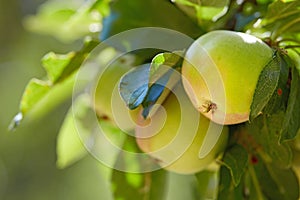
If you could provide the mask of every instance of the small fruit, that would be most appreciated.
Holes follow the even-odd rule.
[[[181,83],[180,83],[175,86],[174,92],[169,95],[163,103],[161,107],[156,110],[154,114],[150,112],[150,118],[144,119],[141,115],[138,119],[139,126],[136,127],[136,134],[138,146],[145,152],[154,158],[165,169],[178,173],[185,174],[196,173],[206,168],[213,163],[218,155],[223,152],[226,146],[228,134],[228,127],[216,124],[204,117],[193,107],[186,94]],[[209,126],[213,129],[222,131],[220,137],[218,137],[219,134],[215,132],[209,132],[213,138],[213,149],[204,157],[199,159],[199,154],[200,150],[203,145],[203,141],[207,134]]]
[[[134,117],[137,116],[138,110],[129,110],[119,94],[118,87],[121,77],[127,72],[132,69],[133,56],[127,55],[120,58],[116,60],[107,67],[100,76],[95,89],[94,104],[97,115],[99,118],[110,122],[117,127],[125,131],[133,130],[135,126],[135,121]]]
[[[183,81],[184,87],[193,104],[200,112],[213,121],[220,124],[235,124],[247,121],[249,117],[251,103],[259,76],[262,70],[272,58],[273,53],[272,49],[256,37],[244,33],[229,31],[219,30],[207,33],[196,40],[189,48],[186,53],[182,68]]]

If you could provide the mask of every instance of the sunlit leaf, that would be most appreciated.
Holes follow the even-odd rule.
[[[67,54],[60,55],[53,52],[50,52],[43,57],[42,62],[43,66],[46,70],[47,71],[48,79],[54,84],[61,75],[65,67],[66,66],[67,66],[70,61],[74,56],[75,53],[71,52]]]
[[[263,69],[259,77],[254,94],[252,102],[250,109],[250,121],[251,121],[260,114],[271,98],[277,86],[279,80],[280,74],[280,58],[279,56],[276,52],[273,57]]]
[[[279,1],[274,1],[268,8],[267,14],[265,18],[264,17],[262,23],[264,27],[270,31],[271,30],[273,31],[272,36],[275,40],[276,39],[280,36],[289,34],[290,33],[298,33],[300,29],[299,27],[300,23],[299,16],[300,18],[300,5],[299,1],[291,1],[287,2]]]
[[[102,24],[101,24],[103,16],[108,13],[108,0],[98,0],[97,2],[89,1],[85,1],[81,0],[76,3],[73,1],[48,1],[41,6],[40,7],[36,15],[27,16],[24,21],[25,27],[26,28],[31,31],[43,34],[51,35],[63,41],[67,42],[71,42],[75,40],[79,39],[87,35],[91,35],[95,33],[99,33],[102,29]],[[100,10],[99,5],[102,5]]]
[[[144,173],[127,173],[115,170],[114,171],[112,177],[112,185],[115,198],[116,199],[130,200],[135,199],[143,199],[164,200],[165,198],[166,176],[166,172],[163,170],[159,170],[154,172]]]
[[[181,68],[182,63],[183,59],[182,57],[183,53],[179,52],[170,53],[166,52],[167,53],[162,53],[155,56],[152,61],[150,68],[150,72],[149,81],[150,87],[146,97],[143,102],[143,117],[146,118],[154,104],[160,99],[160,103],[162,103],[171,90],[176,84],[180,79],[179,73],[176,70]],[[163,96],[163,92],[165,92]]]
[[[168,53],[168,52],[157,54],[152,60],[150,71],[150,82],[154,82],[160,77],[161,69],[163,68],[162,65],[165,66],[176,69],[181,68],[182,63],[183,59],[183,52],[176,51],[178,52]]]
[[[52,52],[49,53],[44,56],[42,60],[43,67],[46,69],[48,77],[52,84],[54,84],[58,82],[60,82],[72,75],[76,70],[78,70],[88,54],[89,53],[99,44],[99,41],[91,39],[86,39],[83,46],[79,51],[75,52],[71,52],[66,54],[56,54]]]
[[[198,193],[198,188],[201,187],[198,182],[196,176],[193,174],[188,174],[186,175],[169,172],[168,177],[167,195],[166,200],[180,200],[184,199],[195,200],[199,200],[200,198],[199,191]]]
[[[107,145],[107,141],[100,137],[93,132],[96,127],[100,126],[107,139],[115,145],[118,146],[122,146],[125,138],[125,134],[119,129],[110,123],[102,119],[96,119],[91,103],[89,95],[84,94],[77,97],[65,119],[57,139],[57,167],[64,168],[70,165],[79,160],[89,152],[91,153],[91,149],[100,148],[106,147],[106,151],[108,151],[104,153],[109,153],[110,160],[105,162],[110,162],[110,165],[113,165],[113,163],[117,158],[119,151],[120,150],[111,146]]]
[[[219,169],[215,169],[217,170],[205,170],[200,172],[196,174],[195,175],[197,179],[198,183],[198,191],[200,199],[216,199],[218,190],[219,178]]]
[[[97,40],[92,39],[88,38],[89,39],[85,40],[83,47],[78,51],[73,54],[75,55],[69,58],[71,58],[68,63],[64,61],[67,64],[63,67],[62,67],[63,69],[60,74],[59,77],[56,78],[56,82],[60,82],[72,75],[73,73],[81,67],[81,65],[84,61],[88,55],[99,43],[99,41]]]
[[[110,14],[104,21],[104,27],[101,33],[101,40],[105,40],[111,36],[121,32],[127,30],[140,27],[161,27],[170,29],[175,30],[188,35],[189,36],[195,38],[203,33],[200,27],[194,23],[183,13],[179,10],[168,0],[148,0],[146,4],[144,1],[136,0],[127,1],[119,0],[115,0],[111,5],[111,10]]]
[[[274,3],[270,4],[266,17],[265,17],[268,21],[273,22],[283,18],[297,14],[300,14],[300,9],[299,11],[300,6],[300,2],[298,1],[293,1],[285,3],[286,2],[280,1],[275,1]]]
[[[228,10],[229,2],[228,0],[219,0],[213,1],[205,0],[201,1],[193,0],[174,0],[174,1],[179,8],[188,15],[193,18],[196,18],[199,24],[201,24],[203,20],[214,21],[214,22],[218,20],[221,17],[226,14],[227,10]]]
[[[76,125],[76,123],[81,123],[76,120],[74,117],[72,109],[71,107],[70,109],[64,120],[64,122],[61,128],[57,138],[57,166],[60,168],[64,168],[69,166],[82,158],[88,153],[84,146],[83,142],[82,142],[77,130]],[[87,109],[88,105],[85,105],[88,103],[86,98],[83,96],[79,96],[75,102],[73,103],[77,106],[83,107],[81,108],[83,109]]]
[[[22,113],[24,115],[36,105],[45,95],[50,89],[50,86],[48,82],[45,82],[34,78],[27,85],[20,103],[20,110]]]
[[[45,80],[32,79],[28,84],[23,94],[20,104],[20,111],[22,114],[22,119],[26,116],[29,111],[34,111],[31,115],[36,117],[41,115],[45,113],[55,106],[60,104],[69,97],[71,97],[72,91],[72,87],[74,83],[75,78],[74,77],[76,71],[78,70],[88,54],[100,42],[93,40],[86,40],[84,45],[82,49],[76,52],[72,52],[68,54],[64,55],[59,55],[52,53],[47,54],[43,59],[43,64],[47,72],[49,80]],[[11,127],[13,130],[20,121],[16,122],[14,118]]]
[[[126,200],[137,199],[165,200],[167,181],[167,172],[161,169],[156,171],[151,172],[139,173],[132,173],[113,170],[111,181],[112,187],[113,192],[115,199],[122,199]],[[118,158],[117,164],[121,164],[127,169],[135,169],[138,171],[142,170],[138,159],[122,154],[120,154]],[[136,144],[135,139],[131,137],[127,137],[124,144],[123,149],[127,151],[136,152],[140,152],[140,151]]]
[[[92,6],[90,8],[90,12],[94,12],[92,11],[97,10],[104,16],[107,16],[108,15],[110,11],[109,8],[109,4],[111,0],[96,0]]]

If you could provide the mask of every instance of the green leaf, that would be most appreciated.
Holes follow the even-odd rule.
[[[215,22],[227,13],[229,4],[231,2],[228,0],[220,0],[214,1],[204,0],[202,3],[202,5],[197,7],[196,9],[197,13],[198,21],[205,20],[207,20]]]
[[[47,54],[42,58],[42,64],[45,69],[46,69],[48,78],[51,82],[51,83],[55,83],[59,78],[61,75],[63,71],[75,54],[74,52],[71,52],[67,54],[56,54],[53,52],[51,52]]]
[[[165,89],[165,87],[169,80],[173,72],[173,70],[170,70],[167,72],[159,79],[153,84],[151,86],[142,104],[144,109],[143,110],[142,114],[144,118],[147,118],[151,109],[153,106],[157,101],[162,94]]]
[[[23,94],[20,105],[20,110],[23,115],[23,116],[37,104],[45,95],[50,89],[50,86],[48,82],[42,81],[34,78],[30,80],[30,81],[26,87],[26,88]]]
[[[236,186],[234,184],[229,171],[226,167],[222,167],[220,171],[220,179],[218,199],[224,200],[231,199],[235,200],[244,199],[257,200],[278,199],[298,199],[299,191],[299,184],[294,172],[290,169],[283,169],[278,167],[275,163],[273,164],[261,162],[264,159],[259,159],[259,162],[253,164],[249,164],[246,170],[241,179],[241,183]]]
[[[73,74],[72,76],[67,79],[59,84],[51,85],[51,87],[48,92],[43,95],[36,103],[37,104],[33,105],[23,117],[28,119],[31,120],[37,119],[41,117],[45,114],[52,110],[54,108],[61,104],[66,102],[66,100],[70,99],[71,96],[75,78]]]
[[[300,105],[299,101],[300,97],[300,77],[297,69],[295,68],[296,67],[292,68],[292,77],[290,93],[288,103],[287,109],[283,123],[283,127],[282,128],[280,141],[282,142],[286,140],[289,140],[295,138],[300,127]]]
[[[281,63],[280,77],[279,78],[278,84],[273,94],[268,103],[263,110],[263,113],[269,115],[274,114],[281,111],[285,112],[288,99],[288,94],[289,96],[290,89],[287,83],[288,82],[289,74],[289,64],[285,55],[280,55]]]
[[[169,200],[180,200],[184,199],[193,200],[197,200],[201,199],[200,195],[198,190],[200,186],[195,175],[194,174],[190,175],[188,174],[186,175],[169,172],[168,176],[167,197],[164,199]]]
[[[33,16],[27,16],[24,21],[25,28],[31,31],[43,34],[51,35],[65,42],[71,42],[75,40],[79,39],[87,35],[97,34],[101,31],[102,25],[101,23],[104,15],[108,13],[108,0],[99,0],[94,3],[94,1],[81,1],[77,2],[71,1],[48,1],[39,7],[37,14]],[[101,5],[101,9],[97,6],[97,5]]]
[[[167,66],[176,69],[181,68],[183,60],[183,52],[181,51],[177,51],[172,53],[167,52],[158,54],[152,59],[150,70],[150,82],[155,82],[166,70],[166,68],[164,72],[162,72],[162,65],[165,66]]]
[[[150,111],[153,106],[159,99],[162,95],[164,91],[165,91],[160,103],[164,102],[164,98],[168,95],[170,90],[177,84],[180,79],[179,72],[176,71],[176,69],[180,69],[182,64],[183,59],[182,56],[183,52],[175,52],[173,53],[162,53],[155,56],[152,61],[150,68],[150,74],[149,81],[150,87],[148,92],[142,104],[144,109],[142,114],[144,118],[148,118],[147,117]],[[169,90],[164,89],[166,88]]]
[[[112,188],[115,199],[131,200],[132,199],[143,199],[164,200],[166,192],[166,187],[167,173],[163,170],[159,170],[151,172],[139,173],[131,173],[119,171],[115,169],[113,171],[111,180]],[[143,166],[135,157],[127,156],[120,151],[116,165],[120,165],[125,166],[124,170],[125,169],[140,171]],[[126,151],[135,152],[141,152],[136,144],[135,138],[128,136],[126,139],[122,149]]]
[[[264,195],[268,198],[266,199],[283,200],[298,199],[299,197],[299,183],[297,178],[294,172],[290,169],[285,169],[277,168],[279,167],[275,164],[265,164],[261,162],[254,166],[256,175],[259,179],[259,186]]]
[[[197,178],[198,186],[199,199],[216,199],[217,195],[219,180],[218,175],[219,177],[219,169],[217,170],[205,170],[195,174],[196,178]]]
[[[96,0],[92,6],[90,8],[90,12],[93,12],[94,10],[98,10],[104,17],[108,15],[109,15],[110,10],[109,9],[109,4],[111,0]]]
[[[20,113],[13,120],[10,126],[10,129],[14,129],[27,114],[31,112],[31,117],[35,118],[42,115],[48,111],[52,108],[60,104],[69,97],[71,96],[74,82],[75,78],[74,76],[76,71],[78,70],[88,54],[99,42],[92,40],[86,40],[84,45],[82,49],[76,52],[72,52],[68,54],[64,55],[57,55],[52,53],[48,54],[44,57],[42,61],[47,73],[49,80],[44,81],[33,78],[28,84],[23,94],[20,104]],[[21,114],[22,114],[21,120],[20,118]]]
[[[14,131],[20,124],[26,114],[35,107],[37,103],[43,99],[43,97],[47,94],[50,89],[50,84],[47,82],[33,78],[30,81],[27,85],[21,99],[20,106],[20,111],[12,120],[8,128],[10,131]]]
[[[220,178],[219,187],[218,200],[226,200],[230,199],[231,200],[239,200],[244,198],[243,191],[243,186],[242,184],[238,184],[236,187],[235,184],[233,182],[232,175],[231,177],[230,171],[227,167],[223,166],[220,169]]]
[[[247,188],[247,197],[249,197],[249,199],[262,200],[267,200],[266,196],[264,195],[263,190],[261,187],[260,180],[260,174],[256,173],[256,172],[253,165],[249,165],[248,170],[248,175],[249,176],[245,177],[245,184]],[[261,163],[262,165],[262,162]]]
[[[112,176],[112,186],[115,199],[129,200],[136,199],[163,200],[165,199],[166,175],[166,171],[160,170],[153,172],[145,173],[139,174],[141,173],[127,173],[115,170],[114,169]]]
[[[219,0],[213,1],[205,0],[201,1],[193,0],[174,0],[175,4],[184,12],[189,16],[192,18],[196,18],[199,24],[203,24],[202,23],[203,20],[214,21],[214,22],[227,13],[228,7],[230,2],[227,0]]]
[[[225,154],[221,163],[226,167],[229,169],[233,182],[233,183],[236,187],[240,182],[241,178],[243,175],[247,166],[248,162],[248,154],[246,150],[241,146],[236,144],[236,145],[233,146],[226,150]]]
[[[126,138],[127,134],[118,128],[112,123],[102,118],[97,118],[92,102],[90,94],[85,93],[78,97],[82,103],[77,103],[72,105],[73,109],[73,115],[77,133],[79,136],[83,145],[85,146],[86,150],[90,153],[96,158],[107,166],[112,168],[115,164],[124,142]]]
[[[104,25],[103,30],[101,33],[101,40],[104,40],[115,34],[128,30],[141,27],[160,27],[178,31],[187,35],[193,38],[195,38],[204,33],[203,32],[200,27],[199,27],[194,23],[183,13],[179,10],[168,0],[149,0],[146,2],[138,0],[132,0],[128,1],[120,0],[115,0],[111,5],[111,10],[110,14],[104,21]]]
[[[70,58],[69,62],[68,62],[64,60],[60,60],[62,63],[63,61],[65,65],[64,66],[61,62],[61,67],[59,67],[64,69],[62,71],[60,70],[59,76],[55,76],[55,82],[59,82],[63,81],[70,76],[81,67],[81,65],[84,61],[88,55],[99,43],[99,41],[98,40],[94,40],[90,38],[87,38],[84,43],[83,47],[78,51],[73,54],[75,55],[68,57]],[[55,66],[48,66],[48,68],[52,68],[51,69],[55,68]],[[51,72],[54,71],[52,69],[50,73],[50,71],[47,73],[52,74]],[[58,60],[55,61],[58,62]]]
[[[300,19],[300,5],[299,1],[292,1],[288,2],[278,1],[274,1],[269,7],[265,18],[263,18],[262,24],[268,31],[272,31],[272,37],[275,41],[279,36],[286,35],[292,33],[298,33],[300,29],[299,28],[300,22],[299,17]]]
[[[279,20],[280,19],[297,14],[300,14],[300,9],[299,11],[300,3],[299,1],[284,2],[282,1],[276,1],[269,5],[267,15],[264,17],[270,22],[274,22]]]
[[[251,121],[259,115],[260,115],[263,109],[267,104],[271,98],[278,84],[279,79],[280,75],[280,58],[277,52],[275,52],[273,57],[272,58],[264,68],[260,74],[256,87],[253,97],[252,103],[250,109],[250,121]]]
[[[261,143],[264,147],[264,149],[272,159],[273,163],[276,163],[277,166],[280,167],[286,168],[291,166],[292,158],[292,153],[290,147],[287,143],[283,143],[279,144],[280,134],[280,130],[282,130],[282,125],[284,114],[282,113],[278,113],[278,114],[270,116],[265,119],[265,123],[263,129],[262,128],[260,134],[260,139]]]
[[[87,155],[87,151],[84,146],[78,133],[78,131],[75,123],[79,123],[73,114],[72,108],[70,108],[70,109],[64,120],[64,121],[57,138],[57,163],[56,163],[59,168],[65,168],[69,166],[82,158],[86,155]],[[89,105],[87,105],[88,102],[85,96],[79,96],[74,103],[77,106],[82,108],[80,109],[87,109]]]
[[[121,79],[119,86],[120,95],[126,104],[130,109],[134,109],[140,105],[143,101],[146,96],[148,91],[149,71],[150,66],[146,64],[145,65],[135,68],[125,74]]]
[[[255,146],[260,148],[256,149],[265,162],[271,163],[271,162],[282,168],[287,168],[291,166],[292,158],[292,153],[290,147],[287,143],[279,143],[280,131],[281,131],[284,117],[284,112],[279,112],[270,116],[264,115],[260,116],[251,123],[246,126],[248,134],[249,134],[253,137],[256,144],[252,144]]]
[[[115,161],[119,152],[114,149],[110,149],[103,139],[98,136],[94,131],[96,126],[100,126],[106,137],[108,139],[116,145],[121,146],[124,140],[124,133],[120,130],[104,120],[99,120],[95,118],[94,110],[93,110],[90,99],[90,96],[86,94],[83,94],[77,97],[69,111],[62,126],[57,139],[57,166],[60,168],[64,168],[69,166],[86,156],[88,152],[91,153],[93,145],[98,148],[106,145],[106,150],[101,153],[109,153],[110,161]]]

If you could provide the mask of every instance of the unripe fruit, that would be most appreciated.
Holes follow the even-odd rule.
[[[101,75],[97,83],[95,90],[94,104],[97,115],[100,119],[105,120],[110,122],[117,127],[125,131],[133,130],[135,126],[135,121],[134,117],[137,116],[138,112],[137,110],[129,110],[123,100],[122,100],[118,90],[118,86],[121,78],[125,73],[132,69],[132,63],[134,59],[132,56],[128,55],[129,56],[124,56],[118,59],[109,65]]]
[[[212,122],[200,114],[193,106],[186,95],[181,82],[173,90],[176,95],[172,93],[166,98],[161,107],[157,109],[153,115],[150,115],[150,118],[145,119],[140,115],[138,122],[139,126],[136,127],[136,134],[138,146],[145,152],[156,159],[159,165],[168,170],[178,173],[185,174],[196,173],[206,168],[213,163],[218,155],[223,152],[226,146],[228,135],[228,127],[219,125]],[[222,133],[218,139],[218,132],[208,132],[214,141],[212,142],[213,148],[205,157],[199,159],[199,153],[202,146],[204,138],[206,137],[209,125],[212,129],[220,131]]]
[[[182,75],[187,79],[183,83],[189,97],[194,105],[200,112],[213,121],[220,124],[235,124],[247,121],[249,118],[250,108],[258,79],[262,70],[272,58],[273,50],[259,39],[253,36],[244,33],[229,31],[218,30],[207,33],[196,40],[189,48],[186,53],[182,68]]]

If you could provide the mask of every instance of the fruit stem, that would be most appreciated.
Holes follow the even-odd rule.
[[[280,28],[273,32],[274,33],[272,38],[275,40],[282,34],[291,27],[296,24],[300,22],[300,18],[297,18],[293,20],[288,23]]]
[[[249,165],[248,168],[253,184],[255,189],[257,193],[258,200],[264,200],[264,197],[260,189],[259,181],[258,181],[253,165]]]
[[[295,39],[290,38],[286,38],[284,39],[278,40],[277,43],[279,43],[279,44],[283,42],[291,42],[295,43],[300,44],[300,41],[299,41]]]
[[[283,47],[285,48],[283,49],[291,49],[296,48],[300,48],[300,45],[288,45]]]

